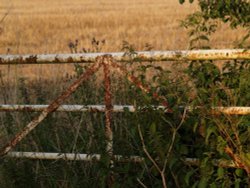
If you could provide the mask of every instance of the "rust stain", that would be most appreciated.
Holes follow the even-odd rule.
[[[102,112],[101,110],[94,108],[89,108],[89,112],[93,113]]]
[[[110,158],[109,165],[111,169],[111,171],[108,177],[107,178],[107,183],[108,187],[112,187],[114,184],[115,180],[113,170],[112,170],[114,166],[113,153],[113,141],[112,122],[112,113],[113,109],[112,100],[111,81],[110,72],[110,65],[112,61],[112,56],[110,55],[103,55],[105,56],[100,56],[97,60],[97,62],[103,65],[104,79],[105,94],[104,98],[105,104],[105,135],[107,144],[106,147],[106,151],[108,155]]]
[[[37,56],[35,55],[30,55],[30,56],[23,60],[22,58],[21,61],[23,61],[29,64],[37,63]]]
[[[180,51],[176,51],[174,57],[174,58],[178,59],[182,59],[183,53]]]
[[[60,59],[57,57],[55,57],[54,63],[60,63]]]
[[[104,79],[105,92],[105,96],[104,101],[105,99],[105,104],[106,110],[105,108],[106,124],[106,128],[105,126],[106,132],[106,137],[108,141],[112,141],[112,136],[111,119],[111,113],[113,110],[112,99],[111,86],[110,69],[109,70],[110,62],[112,57],[107,55],[102,57],[100,61],[104,62],[103,63]]]
[[[74,61],[72,57],[68,57],[66,61],[67,63],[71,63],[74,62]]]

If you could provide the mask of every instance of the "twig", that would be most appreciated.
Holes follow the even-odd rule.
[[[139,123],[138,126],[138,130],[142,145],[143,149],[143,151],[144,151],[146,155],[153,164],[157,170],[160,174],[162,179],[163,188],[167,188],[166,180],[165,177],[164,173],[160,168],[153,158],[151,156],[147,150],[144,140],[141,130]]]
[[[144,188],[148,188],[147,187],[138,177],[137,179],[138,183]]]
[[[184,110],[181,121],[177,127],[178,128],[174,128],[174,131],[172,136],[171,143],[168,150],[166,158],[164,162],[163,171],[162,169],[163,173],[165,173],[166,167],[168,160],[169,157],[173,147],[175,140],[178,129],[179,130],[183,123],[184,123],[187,111],[187,108],[184,108]]]

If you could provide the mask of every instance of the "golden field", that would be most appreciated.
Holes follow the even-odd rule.
[[[135,45],[136,49],[143,50],[147,42],[156,50],[188,49],[188,40],[185,28],[179,28],[180,20],[185,18],[189,14],[195,11],[198,7],[193,4],[187,3],[183,5],[179,4],[178,0],[81,0],[55,0],[51,1],[47,0],[0,0],[0,18],[8,11],[8,15],[1,25],[2,33],[0,36],[0,54],[11,53],[11,54],[40,53],[69,53],[68,43],[77,39],[79,40],[79,51],[83,48],[87,49],[91,47],[91,40],[94,36],[98,40],[106,39],[106,43],[101,50],[107,52],[116,51],[120,51],[122,47],[122,41],[127,41]],[[228,48],[232,47],[232,42],[241,36],[243,32],[235,31],[225,30],[226,26],[221,26],[218,33],[211,41],[215,48]]]
[[[150,44],[154,50],[165,50],[188,49],[188,38],[186,29],[180,27],[180,20],[184,19],[187,15],[192,13],[198,9],[197,5],[186,3],[181,6],[177,0],[77,0],[0,0],[0,20],[7,13],[6,17],[0,25],[1,30],[0,39],[0,54],[27,54],[50,53],[71,53],[68,44],[72,41],[79,40],[78,52],[82,52],[83,48],[93,51],[93,47],[91,41],[94,37],[98,40],[105,40],[105,45],[99,50],[103,52],[121,51],[123,41],[127,41],[135,46],[135,50],[145,50],[145,43]],[[54,76],[65,74],[65,69],[68,70],[69,66],[55,66],[41,65],[37,66],[23,65],[21,66],[14,66],[7,70],[1,66],[2,74],[4,75],[19,77],[27,76],[35,78],[47,77],[51,76],[52,71]],[[211,44],[215,48],[232,48],[233,42],[242,36],[244,32],[238,30],[232,31],[225,25],[221,24],[218,31],[212,38]]]

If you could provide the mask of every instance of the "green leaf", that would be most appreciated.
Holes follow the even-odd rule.
[[[216,180],[219,180],[223,178],[224,174],[224,168],[220,167],[217,169],[217,176],[218,176]]]
[[[205,177],[203,177],[199,183],[198,186],[198,188],[206,188],[207,186],[207,178]]]
[[[192,188],[196,188],[199,182],[197,180],[192,186]]]
[[[196,170],[192,170],[188,172],[185,176],[184,180],[187,186],[191,185],[190,184],[190,177],[194,174]]]
[[[217,132],[217,128],[214,126],[209,126],[206,131],[206,136],[205,140],[206,144],[208,144],[209,136],[210,138],[211,134],[215,134],[215,136]]]
[[[180,146],[180,151],[179,152],[183,155],[187,155],[188,154],[188,150],[187,146],[183,144],[183,145]]]
[[[193,3],[195,1],[193,0],[189,0],[190,3]]]
[[[150,134],[154,135],[156,132],[156,124],[153,122],[150,126]]]
[[[170,160],[169,165],[169,169],[172,169],[174,165],[178,162],[178,159],[176,158],[174,158]]]
[[[217,188],[216,183],[214,181],[211,185],[210,183],[210,188]]]
[[[193,127],[193,132],[196,132],[197,128],[198,128],[199,122],[196,122]]]
[[[240,188],[240,185],[241,179],[236,179],[235,182],[235,186],[233,187],[237,188]]]
[[[220,136],[218,136],[217,139],[217,145],[216,150],[222,155],[224,152],[225,147],[227,144],[227,142]]]
[[[244,172],[243,173],[243,169],[237,169],[236,168],[235,173],[238,177],[242,177]]]

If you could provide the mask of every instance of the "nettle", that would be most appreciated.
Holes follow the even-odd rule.
[[[250,117],[248,116],[213,114],[208,110],[197,111],[196,118],[200,120],[196,124],[194,129],[204,137],[204,149],[199,170],[200,171],[199,180],[191,184],[195,187],[197,186],[206,187],[227,187],[231,186],[240,187],[245,187],[249,184],[250,172],[250,149],[249,145],[250,141]],[[188,68],[186,72],[189,76],[194,87],[196,97],[193,102],[196,105],[206,107],[205,109],[209,109],[214,106],[249,106],[250,92],[250,64],[249,60],[236,60],[232,61],[219,62],[209,61],[193,61],[189,63]],[[219,22],[228,23],[232,29],[242,28],[246,30],[246,34],[238,41],[234,42],[235,47],[243,47],[246,49],[250,47],[249,43],[250,29],[250,3],[247,1],[229,1],[225,0],[215,1],[205,1],[199,0],[200,11],[190,15],[182,22],[182,26],[188,29],[188,33],[190,38],[190,49],[210,49],[210,37],[216,32]],[[226,165],[217,167],[211,165],[212,159],[232,159],[241,165],[241,169],[236,169],[230,168]],[[179,2],[184,4],[184,1]]]

